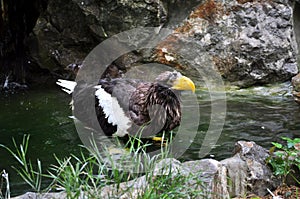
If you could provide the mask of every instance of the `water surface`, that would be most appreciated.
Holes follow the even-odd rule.
[[[55,163],[54,154],[61,158],[68,156],[72,153],[78,153],[79,149],[78,145],[81,143],[78,137],[72,120],[68,116],[72,114],[69,105],[70,97],[56,88],[45,89],[35,89],[27,91],[28,92],[10,95],[0,94],[0,143],[14,149],[12,139],[13,138],[20,144],[24,134],[30,134],[30,143],[28,151],[28,156],[33,163],[37,158],[41,160],[45,169],[51,164]],[[18,178],[15,172],[11,167],[13,166],[18,167],[17,163],[4,149],[0,148],[0,166],[1,172],[4,168],[9,174],[11,183],[12,195],[22,193],[29,187],[26,187],[20,178]]]
[[[2,94],[0,98],[0,143],[12,148],[12,138],[15,138],[18,143],[20,143],[24,134],[30,134],[30,140],[29,157],[33,162],[38,158],[42,161],[45,170],[51,164],[55,164],[54,154],[61,158],[69,156],[71,154],[79,154],[81,141],[78,136],[73,122],[69,117],[71,113],[69,104],[71,97],[55,87],[46,89],[34,89],[27,92],[7,96]],[[231,156],[234,148],[234,143],[239,140],[246,140],[253,141],[267,148],[271,146],[272,141],[278,142],[282,136],[295,137],[300,137],[300,106],[295,103],[290,95],[286,95],[279,93],[273,96],[262,94],[239,94],[239,92],[233,92],[227,95],[227,106],[226,121],[221,136],[208,157],[214,157],[219,160]],[[199,103],[201,119],[199,121],[198,133],[191,146],[181,158],[183,160],[190,160],[199,159],[199,150],[203,140],[203,136],[208,128],[210,117],[211,104],[207,98],[208,93],[201,91],[197,92]],[[6,169],[9,173],[11,182],[12,195],[21,194],[29,190],[17,176],[11,166],[17,166],[16,162],[4,149],[0,149],[0,170]]]

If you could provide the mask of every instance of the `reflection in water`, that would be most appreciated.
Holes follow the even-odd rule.
[[[0,143],[8,146],[12,148],[12,138],[14,137],[19,144],[24,134],[31,134],[29,156],[32,161],[39,158],[46,168],[51,164],[55,164],[54,153],[59,157],[69,156],[71,153],[78,154],[80,150],[79,144],[81,144],[72,120],[68,116],[72,114],[69,105],[70,97],[56,88],[55,89],[39,90],[30,91],[27,93],[9,96],[0,95]],[[227,110],[225,126],[221,135],[215,147],[211,152],[211,156],[220,159],[231,156],[234,147],[234,143],[239,140],[249,140],[254,141],[265,147],[270,147],[272,141],[278,142],[282,136],[295,137],[300,137],[300,106],[293,102],[292,97],[268,97],[260,95],[237,96],[229,95],[227,99]],[[187,160],[198,159],[198,154],[210,120],[211,103],[202,97],[203,93],[198,93],[200,116],[198,131],[199,131],[191,146],[181,158],[183,160]],[[17,166],[16,161],[14,161],[4,149],[0,149],[0,170],[5,169],[9,172],[12,184],[12,191],[13,195],[20,194],[26,191],[20,179],[16,176],[15,171],[11,169],[11,165]]]

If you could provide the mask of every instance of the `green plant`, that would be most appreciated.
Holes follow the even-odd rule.
[[[149,158],[145,148],[150,144],[143,144],[140,138],[136,136],[137,137],[130,137],[126,145],[125,143],[126,150],[120,147],[112,148],[106,146],[102,146],[100,151],[94,139],[91,140],[91,145],[88,147],[82,145],[83,152],[78,156],[73,155],[63,160],[56,158],[57,164],[50,167],[48,177],[53,179],[52,188],[65,191],[68,198],[77,198],[83,195],[89,198],[99,198],[101,194],[99,191],[106,185],[115,184],[118,188],[121,183],[132,179],[140,175],[143,169],[152,167],[155,158]],[[116,140],[117,144],[121,144],[119,140]]]
[[[113,161],[113,159],[107,158],[104,161],[104,155],[100,153],[97,149],[93,147],[89,148],[82,146],[83,152],[81,152],[80,156],[71,155],[71,156],[62,160],[56,157],[57,165],[52,165],[49,170],[49,174],[48,177],[53,179],[52,188],[55,188],[57,190],[62,190],[66,192],[67,198],[78,198],[84,196],[88,198],[99,198],[101,188],[108,184],[115,183],[119,184],[127,178],[126,174],[120,172],[120,170],[110,167],[115,163],[108,164],[110,163],[106,161]]]
[[[31,161],[26,157],[29,144],[29,140],[30,136],[28,135],[24,135],[23,137],[22,144],[18,147],[14,139],[13,138],[13,143],[16,151],[15,152],[6,146],[0,144],[0,147],[2,147],[6,149],[18,162],[21,166],[19,168],[13,167],[16,171],[21,177],[32,189],[38,193],[42,192],[41,191],[42,177],[42,169],[41,162],[38,158],[37,160],[36,169],[38,170],[35,170]]]
[[[169,157],[171,155],[167,142],[162,146],[159,154],[151,156],[146,152],[147,148],[150,144],[144,143],[138,136],[134,137],[130,137],[125,150],[123,146],[115,147],[119,150],[117,152],[106,146],[102,146],[101,142],[102,151],[93,139],[89,147],[82,146],[82,151],[79,156],[72,155],[63,159],[56,158],[57,163],[49,168],[48,174],[42,174],[41,163],[38,159],[36,167],[26,157],[29,141],[29,136],[24,136],[22,142],[18,148],[14,139],[13,141],[16,151],[14,151],[2,145],[1,146],[8,150],[20,164],[20,167],[15,169],[26,182],[37,192],[42,192],[41,188],[42,176],[51,179],[51,184],[42,191],[59,190],[61,190],[65,192],[67,198],[103,198],[101,191],[103,187],[113,184],[117,191],[110,194],[124,194],[132,191],[130,186],[125,191],[123,186],[121,190],[121,183],[144,175],[147,180],[148,184],[147,188],[140,193],[139,198],[143,199],[168,198],[194,198],[202,193],[198,188],[202,186],[202,182],[198,179],[198,175],[192,174],[184,175],[177,171],[175,175],[170,170],[162,175],[154,175],[154,169],[157,162]],[[37,167],[37,171],[33,170]],[[117,144],[120,142],[116,140]],[[171,164],[170,166],[166,168],[171,168]]]
[[[4,169],[1,173],[0,171],[1,180],[0,181],[0,199],[9,199],[10,197],[10,188],[8,174]],[[6,185],[5,189],[5,193],[3,196],[2,190],[4,189],[3,185],[4,186],[5,183]]]
[[[270,151],[271,155],[267,160],[267,161],[272,167],[275,175],[280,176],[281,176],[284,184],[286,183],[287,176],[290,175],[300,186],[300,182],[298,178],[297,180],[294,175],[295,173],[293,167],[296,167],[300,172],[300,138],[298,138],[292,139],[287,137],[283,137],[281,138],[287,142],[286,146],[280,143],[272,142],[273,146]]]
[[[199,178],[197,174],[191,174],[185,175],[179,172],[174,175],[171,170],[165,175],[161,175],[155,176],[151,175],[151,174],[147,176],[149,184],[148,188],[145,191],[140,197],[140,199],[166,199],[189,198],[197,198],[202,195],[205,199],[205,195],[206,196],[202,190],[205,190],[203,183]]]

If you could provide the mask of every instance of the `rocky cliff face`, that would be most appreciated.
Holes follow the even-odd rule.
[[[244,87],[257,84],[285,81],[297,74],[297,48],[293,18],[297,12],[293,12],[293,6],[286,0],[267,1],[261,0],[250,1],[246,0],[223,1],[219,0],[196,0],[190,1],[164,0],[139,0],[135,1],[119,0],[115,1],[77,0],[70,0],[62,1],[48,0],[44,9],[40,9],[40,14],[30,35],[24,37],[26,56],[25,62],[36,63],[39,67],[56,74],[70,73],[64,69],[69,67],[80,66],[86,55],[99,43],[117,33],[137,27],[168,27],[175,32],[158,46],[167,52],[156,51],[149,61],[160,62],[180,69],[187,74],[193,75],[183,61],[179,59],[176,53],[188,54],[192,49],[182,49],[174,43],[188,43],[193,45],[194,55],[192,66],[201,70],[208,61],[221,74],[224,79],[236,85]],[[201,57],[205,55],[206,62],[200,61],[195,56]],[[171,56],[172,61],[165,60]],[[7,67],[6,72],[13,69]]]
[[[0,90],[6,79],[11,81],[15,81],[19,83],[25,83],[27,74],[30,69],[27,57],[25,41],[32,30],[39,15],[45,8],[47,4],[47,0],[1,0],[0,3]]]
[[[31,58],[42,67],[52,70],[59,70],[71,64],[80,65],[85,56],[99,43],[109,37],[117,33],[139,26],[159,26],[165,22],[167,13],[161,1],[157,0],[149,1],[97,1],[89,0],[85,1],[79,0],[74,0],[60,1],[50,0],[46,12],[40,16],[33,31],[29,45]]]
[[[295,102],[298,102],[296,103],[300,104],[300,72],[299,74],[292,78],[293,92],[293,94]]]
[[[197,52],[192,59],[192,65],[200,70],[209,64],[196,59],[203,54],[206,53],[212,63],[214,68],[220,72],[224,79],[239,86],[245,87],[257,84],[261,84],[284,81],[289,79],[298,72],[297,63],[297,44],[295,38],[293,26],[293,9],[287,2],[263,1],[220,1],[208,0],[193,11],[183,25],[176,29],[174,33],[165,40],[159,47],[165,48],[164,53],[158,51],[154,58],[159,62],[166,63],[165,55],[172,56],[172,63],[177,66],[184,65],[184,61],[178,59],[178,53],[187,54],[191,51]],[[186,48],[181,48],[182,43],[192,43],[194,49]]]

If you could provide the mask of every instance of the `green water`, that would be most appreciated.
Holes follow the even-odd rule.
[[[227,107],[225,124],[221,134],[216,145],[207,157],[212,157],[220,160],[221,159],[232,156],[234,148],[234,143],[239,140],[254,141],[258,144],[266,148],[272,147],[271,142],[282,142],[281,136],[293,138],[296,137],[300,137],[300,106],[294,102],[292,96],[273,96],[251,95],[237,95],[227,94]],[[199,153],[199,149],[202,143],[201,128],[199,128],[199,134],[196,138],[184,157],[185,160],[189,160],[196,159]],[[200,106],[205,118],[200,122],[200,126],[204,131],[207,129],[210,113],[210,103],[200,103]]]
[[[78,153],[80,141],[77,134],[72,120],[67,117],[72,114],[69,106],[70,96],[68,96],[56,88],[52,88],[45,90],[31,90],[25,93],[11,95],[7,96],[3,94],[0,97],[0,143],[13,149],[12,137],[16,140],[17,143],[21,143],[24,134],[30,134],[30,145],[28,151],[28,155],[31,160],[34,161],[38,158],[42,161],[43,167],[46,168],[51,164],[55,163],[54,154],[61,158],[70,155],[70,153]],[[4,168],[9,174],[11,185],[12,195],[22,193],[28,189],[10,166],[18,166],[17,162],[13,159],[11,157],[4,149],[0,148],[0,166],[1,172]]]
[[[81,143],[72,120],[67,117],[72,114],[69,104],[71,97],[56,88],[38,89],[31,90],[25,93],[6,96],[2,94],[0,98],[0,143],[12,148],[12,138],[15,138],[18,143],[20,143],[24,134],[30,134],[29,158],[34,161],[38,158],[42,161],[45,170],[51,164],[55,164],[54,154],[62,158],[70,155],[71,153],[78,154],[80,150],[79,144]],[[238,140],[249,140],[254,141],[265,147],[270,147],[272,141],[280,141],[280,136],[296,137],[300,137],[300,106],[294,103],[291,96],[281,96],[280,94],[275,96],[261,95],[239,95],[235,93],[227,96],[227,108],[226,121],[221,136],[208,157],[213,157],[220,159],[231,156],[234,148],[234,143]],[[199,133],[190,147],[180,159],[187,160],[198,159],[198,155],[203,139],[203,134],[208,127],[210,115],[210,103],[204,96],[203,92],[197,92],[198,95],[201,118],[199,125]],[[16,162],[5,150],[0,148],[0,170],[4,169],[9,172],[11,184],[12,195],[21,194],[29,190],[11,167],[12,166],[18,166]]]

